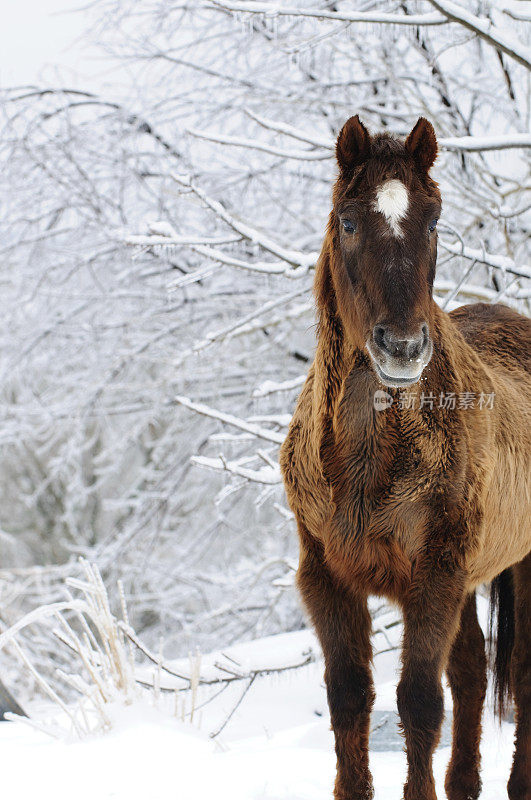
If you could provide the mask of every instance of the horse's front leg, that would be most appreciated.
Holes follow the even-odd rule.
[[[438,742],[444,710],[441,675],[446,663],[450,647],[455,636],[465,595],[463,573],[446,554],[442,557],[434,554],[420,558],[414,570],[411,588],[404,602],[404,631],[401,678],[397,688],[398,709],[406,741],[408,768],[407,780],[404,790],[404,800],[436,800],[435,786],[432,769],[432,756]]]
[[[318,544],[312,541],[305,531],[301,530],[301,551],[297,582],[306,607],[313,621],[325,657],[325,679],[337,759],[337,771],[334,796],[337,800],[370,800],[373,796],[372,782],[368,761],[368,745],[370,714],[374,698],[374,691],[370,666],[372,651],[370,638],[371,621],[367,606],[367,596],[349,591],[336,580],[324,563]]]

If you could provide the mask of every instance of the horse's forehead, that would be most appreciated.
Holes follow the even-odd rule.
[[[407,214],[410,202],[410,193],[404,182],[398,179],[394,178],[382,182],[376,187],[373,207],[375,211],[384,216],[393,235],[400,238],[404,235],[400,224]]]

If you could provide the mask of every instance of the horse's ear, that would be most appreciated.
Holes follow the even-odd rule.
[[[432,124],[425,117],[420,117],[406,140],[405,145],[406,149],[414,158],[418,166],[422,171],[427,173],[433,164],[437,156],[438,150],[436,135]]]
[[[338,136],[336,146],[336,158],[342,175],[347,175],[357,166],[367,159],[370,153],[370,134],[360,120],[358,114],[348,119],[342,128]]]

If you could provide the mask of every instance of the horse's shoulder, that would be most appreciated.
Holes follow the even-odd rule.
[[[450,318],[459,330],[469,345],[477,351],[488,360],[490,355],[493,359],[503,362],[508,360],[516,362],[527,371],[531,371],[531,320],[502,304],[477,303],[459,307],[450,313]]]

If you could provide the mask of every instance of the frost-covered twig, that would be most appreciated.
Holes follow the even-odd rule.
[[[259,318],[265,313],[275,308],[280,307],[309,292],[311,287],[307,286],[303,288],[298,289],[283,296],[273,299],[256,310],[226,327],[214,332],[206,334],[205,338],[195,344],[193,348],[193,352],[199,352],[215,342],[220,341],[245,329],[248,323]]]
[[[133,246],[144,247],[153,247],[160,246],[177,247],[199,245],[203,245],[207,246],[233,243],[239,241],[239,238],[223,236],[215,237],[209,237],[197,235],[178,235],[174,233],[166,236],[161,234],[131,235],[126,236],[123,240],[125,244]]]
[[[255,272],[260,274],[277,275],[281,275],[285,274],[288,276],[299,277],[301,273],[298,269],[294,270],[285,263],[244,261],[231,255],[210,247],[198,246],[193,246],[191,249],[195,252],[219,263],[223,264],[250,272]]]
[[[240,696],[238,700],[232,709],[219,728],[214,732],[210,734],[211,738],[216,738],[225,728],[230,721],[250,690],[255,680],[256,680],[257,674],[253,674],[249,679]]]
[[[198,685],[214,686],[252,679],[261,676],[266,676],[296,670],[313,663],[316,657],[312,650],[303,654],[303,659],[293,663],[283,664],[276,666],[267,666],[252,668],[248,670],[237,669],[239,670],[230,669],[225,665],[218,662],[214,663],[214,674],[210,677],[199,674],[196,678]],[[185,682],[185,687],[180,687],[180,691],[190,689],[193,680],[192,671],[188,674],[180,670],[176,670],[174,666],[152,653],[129,626],[119,621],[120,629],[150,662],[160,667],[163,672],[170,676]],[[167,691],[175,691],[176,687],[172,687]],[[165,691],[162,685],[160,690]],[[145,686],[145,681],[141,681]]]
[[[333,148],[333,143],[331,139],[317,136],[315,134],[305,132],[293,126],[277,120],[272,120],[261,115],[254,113],[250,109],[245,109],[245,113],[252,119],[263,127],[286,135],[290,137],[310,144],[316,147],[324,148],[329,150]]]

